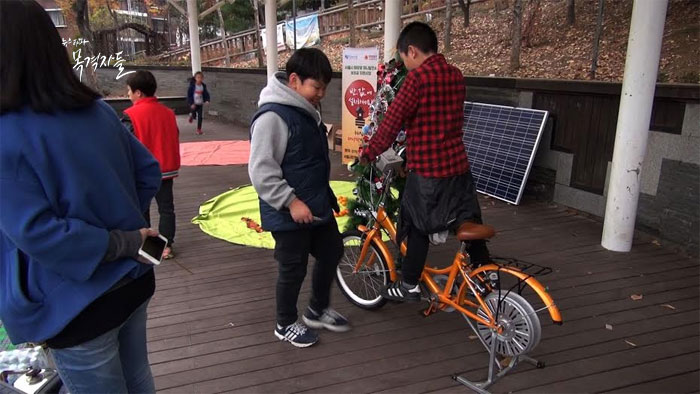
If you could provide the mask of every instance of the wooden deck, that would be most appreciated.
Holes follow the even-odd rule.
[[[417,312],[424,306],[391,304],[373,313],[354,308],[335,288],[332,304],[352,321],[354,329],[344,335],[322,331],[320,343],[308,349],[297,349],[274,338],[274,287],[277,269],[271,251],[238,246],[208,236],[190,223],[202,201],[234,187],[249,183],[246,166],[184,167],[174,185],[177,215],[176,258],[157,268],[157,290],[149,309],[148,334],[151,365],[159,391],[177,393],[254,392],[392,392],[401,393],[469,391],[449,378],[456,373],[478,380],[486,375],[487,355],[459,313],[439,313],[425,319]],[[516,257],[554,268],[554,273],[542,278],[563,313],[565,325],[555,327],[542,313],[543,333],[541,342],[531,355],[547,363],[545,370],[523,364],[490,389],[494,392],[592,392],[613,391],[636,392],[698,392],[700,371],[699,288],[700,265],[697,260],[682,257],[640,234],[631,253],[622,254],[605,251],[600,245],[602,224],[571,212],[564,207],[527,200],[518,208],[490,199],[481,200],[485,220],[500,231],[490,245],[493,254]],[[206,120],[202,139],[244,139],[248,131]],[[457,245],[454,241],[431,249],[430,262],[449,262]],[[333,178],[351,180],[335,154]],[[182,141],[195,140],[191,125],[181,122]],[[306,282],[300,297],[300,309],[308,302],[309,288]],[[642,300],[631,300],[631,294],[643,295]]]

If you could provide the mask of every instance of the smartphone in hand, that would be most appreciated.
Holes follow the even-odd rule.
[[[168,242],[166,238],[159,234],[160,235],[154,236],[147,236],[139,251],[139,256],[144,258],[151,263],[158,266],[161,262],[163,257],[163,253],[166,247]]]

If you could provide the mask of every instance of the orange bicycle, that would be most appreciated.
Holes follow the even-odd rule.
[[[534,276],[552,272],[549,268],[519,261],[494,258],[492,263],[475,268],[471,266],[467,249],[470,241],[490,238],[496,233],[492,227],[468,222],[461,225],[457,231],[457,237],[461,245],[450,265],[443,268],[438,268],[427,262],[420,280],[422,299],[428,302],[428,308],[423,313],[426,317],[439,311],[460,312],[490,354],[488,378],[482,382],[472,382],[460,376],[453,376],[454,379],[478,392],[483,392],[522,360],[543,368],[544,364],[527,356],[541,340],[541,326],[537,313],[547,310],[554,324],[562,324],[562,315],[545,288]],[[385,188],[379,192],[377,200],[370,202],[369,222],[351,231],[343,233],[345,251],[337,269],[337,281],[343,294],[356,306],[366,309],[378,309],[387,302],[381,295],[381,290],[391,282],[398,280],[398,268],[389,246],[382,238],[390,238],[394,250],[398,249],[399,259],[406,254],[406,243],[396,244],[396,226],[385,210],[384,203],[400,166],[398,160],[389,160],[389,164],[381,160],[371,165],[370,170],[379,171],[384,175]],[[533,304],[527,300],[526,296],[533,300]]]

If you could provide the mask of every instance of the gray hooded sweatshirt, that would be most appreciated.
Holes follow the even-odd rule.
[[[294,190],[283,177],[281,166],[286,150],[289,137],[289,130],[287,125],[280,116],[270,111],[259,116],[253,124],[251,130],[251,146],[249,162],[249,177],[259,197],[277,210],[288,207],[295,198]],[[310,102],[289,87],[285,72],[279,72],[268,80],[268,84],[261,92],[258,106],[273,103],[297,107],[309,113],[316,121],[320,127],[321,115]]]

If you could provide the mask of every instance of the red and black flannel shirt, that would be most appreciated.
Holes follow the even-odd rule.
[[[407,150],[407,168],[425,177],[449,177],[465,173],[469,167],[467,156],[463,142],[463,110],[466,93],[463,75],[457,68],[448,64],[443,55],[437,54],[430,57],[419,67],[409,72],[397,95],[390,105],[384,119],[362,154],[373,160],[380,154],[387,150],[395,140],[401,128],[405,126]]]

